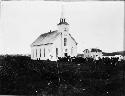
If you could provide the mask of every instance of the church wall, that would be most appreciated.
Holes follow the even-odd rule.
[[[51,46],[53,45],[43,45],[42,47],[41,45],[41,49],[42,51],[41,53],[42,57],[41,55],[40,60],[44,60],[49,59],[49,58],[51,51]],[[44,52],[45,50],[45,54]]]
[[[65,33],[64,32],[64,30],[66,27],[68,32],[69,28],[69,25],[63,25],[65,24],[61,25],[56,26],[58,27],[58,31],[61,32]]]
[[[35,60],[35,48],[33,47],[31,47],[31,59]]]
[[[65,54],[65,49],[69,50],[67,52],[69,57],[70,55],[72,57],[77,55],[77,46],[73,39],[71,37],[68,32],[63,32],[62,36],[63,34],[62,38],[63,44],[63,51]],[[64,46],[64,38],[67,38],[67,46]]]
[[[31,48],[31,59],[38,60],[40,59],[40,60],[45,60],[49,58],[49,55],[51,50],[50,50],[51,49],[51,45],[42,45],[42,46],[35,46]],[[45,57],[44,57],[44,49],[45,49]],[[36,51],[38,51],[36,52]],[[41,51],[40,51],[41,50]],[[40,53],[41,52],[41,53]]]
[[[53,60],[57,60],[56,52],[56,48],[58,48],[58,57],[62,57],[61,44],[61,35],[59,35],[54,42],[53,47],[52,45],[52,50],[51,50],[53,58],[51,59]]]
[[[33,46],[31,49],[31,59],[34,59],[34,61],[36,56],[35,55],[35,48]]]
[[[51,53],[53,57],[53,58],[50,59],[53,60],[57,60],[56,53],[56,48],[58,48],[58,57],[64,57],[65,49],[67,49],[68,56],[71,56],[72,57],[77,55],[77,46],[73,39],[71,38],[67,32],[63,32],[62,37],[61,34],[58,36],[54,42],[54,43],[51,48],[52,48]],[[64,46],[64,38],[67,38],[67,46]],[[71,51],[72,49],[72,53],[71,55]]]
[[[70,49],[73,49],[70,51],[74,51],[72,53],[70,52],[72,57],[75,56],[77,56],[77,46],[73,39],[70,37],[71,42],[70,40],[71,44],[70,42]]]

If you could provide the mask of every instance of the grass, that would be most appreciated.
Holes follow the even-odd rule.
[[[95,60],[91,59],[75,58],[75,60],[71,62],[71,60],[69,63],[66,59],[64,63],[63,60],[56,62],[49,61],[45,61],[31,60],[30,57],[24,56],[0,56],[0,78],[1,86],[0,94],[3,95],[19,95],[48,96],[118,96],[125,95],[125,86],[124,88],[125,83],[124,79],[125,73],[125,61],[119,61],[115,58],[116,59],[105,59]],[[56,67],[58,63],[59,67]]]

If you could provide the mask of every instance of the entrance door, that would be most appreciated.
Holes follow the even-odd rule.
[[[68,50],[66,48],[65,51],[64,56],[67,57],[68,56],[68,52],[67,54]]]
[[[67,57],[69,55],[66,53],[64,53],[64,56]]]

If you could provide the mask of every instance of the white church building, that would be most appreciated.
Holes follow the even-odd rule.
[[[57,30],[48,32],[48,33],[41,34],[31,45],[31,59],[36,60],[46,60],[48,59],[52,61],[55,61],[59,58],[57,57],[62,57],[69,56],[73,57],[77,55],[77,43],[74,38],[73,38],[69,32],[69,24],[67,23],[65,18],[60,18],[60,21],[58,25],[57,23],[57,28],[58,28]]]

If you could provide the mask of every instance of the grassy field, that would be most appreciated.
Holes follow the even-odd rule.
[[[125,96],[125,78],[125,61],[120,61],[119,62],[117,58],[112,59],[106,58],[107,59],[94,60],[90,58],[86,59],[80,58],[75,58],[72,60],[64,59],[57,61],[59,62],[31,60],[30,57],[24,56],[11,56],[5,55],[7,56],[0,56],[0,94],[3,95],[28,95],[49,96]]]

